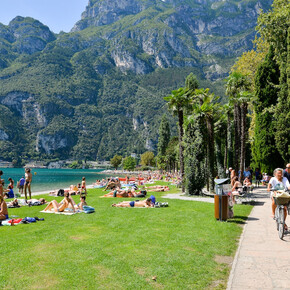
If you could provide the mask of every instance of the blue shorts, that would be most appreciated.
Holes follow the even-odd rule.
[[[135,205],[135,201],[132,201],[129,203],[130,207],[134,207]]]
[[[5,215],[6,219],[9,219],[8,214]]]

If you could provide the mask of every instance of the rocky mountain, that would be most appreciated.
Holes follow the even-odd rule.
[[[70,33],[61,33],[56,35],[50,31],[48,27],[31,18],[16,17],[6,26],[0,23],[0,159],[15,160],[33,158],[69,158],[106,159],[117,153],[123,154],[140,153],[147,149],[155,150],[156,146],[158,125],[162,114],[166,109],[163,97],[173,89],[183,85],[186,75],[192,72],[199,78],[201,86],[209,87],[219,95],[223,95],[222,79],[226,76],[236,57],[246,50],[252,47],[257,17],[260,9],[268,10],[272,1],[242,0],[117,0],[90,0],[80,20],[75,25]]]

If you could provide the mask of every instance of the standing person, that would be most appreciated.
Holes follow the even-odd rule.
[[[3,175],[3,171],[1,169],[0,172],[0,196],[4,197],[3,196],[3,192],[4,180],[1,179],[2,175]]]
[[[254,173],[255,175],[255,182],[257,187],[259,187],[259,184],[262,178],[260,169],[258,168],[256,168]]]
[[[283,172],[283,177],[286,177],[288,180],[290,184],[290,164],[289,162],[286,166],[286,168]]]
[[[244,178],[248,177],[251,182],[252,177],[250,169],[250,167],[247,167],[245,171],[243,172],[244,176]]]
[[[18,192],[21,194],[23,194],[23,191],[25,183],[25,179],[22,175],[22,177],[19,181],[19,185]]]
[[[2,195],[0,195],[0,220],[4,220],[8,219],[8,211],[6,201],[5,203],[4,199]]]
[[[86,184],[85,177],[83,177],[82,180],[81,188],[82,190],[82,194],[83,192],[86,196],[87,195]]]
[[[32,176],[30,168],[26,168],[25,171],[25,183],[24,188],[25,200],[27,200],[27,188],[29,192],[29,196],[31,200],[31,188]]]

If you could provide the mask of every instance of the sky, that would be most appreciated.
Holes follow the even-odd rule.
[[[14,18],[17,16],[21,16],[25,17],[27,16],[32,17],[38,20],[49,27],[53,32],[58,33],[61,31],[69,32],[76,22],[81,19],[81,14],[85,9],[89,1],[90,0],[0,0],[0,22],[6,25]]]

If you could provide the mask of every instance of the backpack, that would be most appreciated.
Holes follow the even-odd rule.
[[[64,190],[63,189],[59,189],[57,195],[58,196],[64,196]]]

